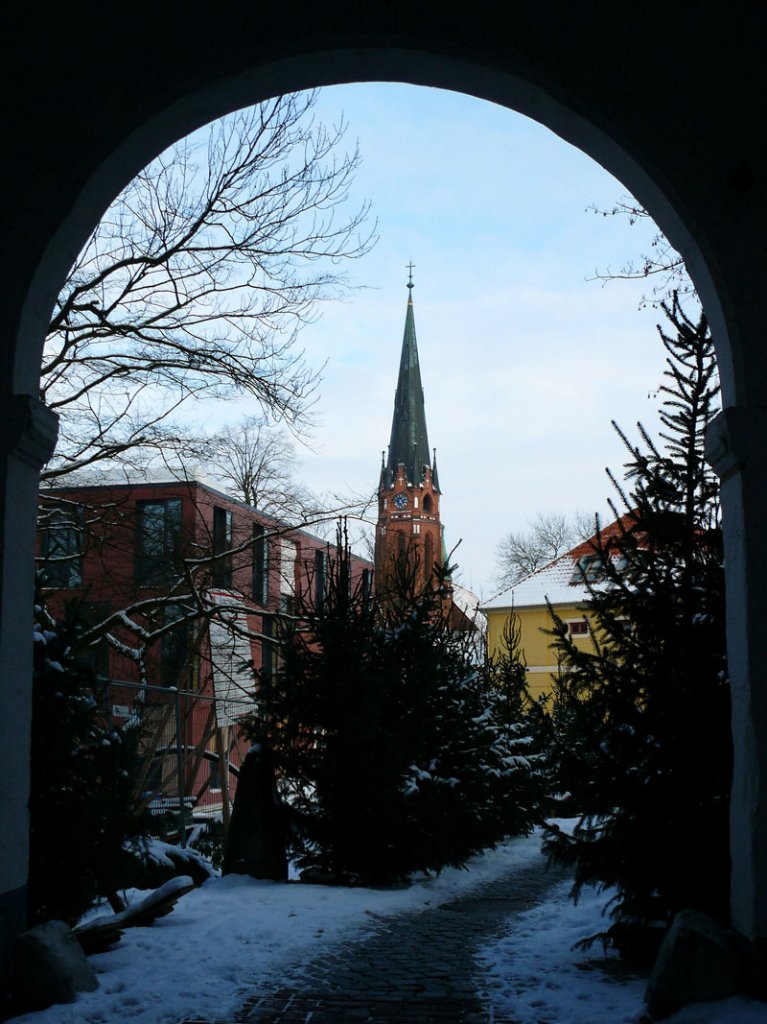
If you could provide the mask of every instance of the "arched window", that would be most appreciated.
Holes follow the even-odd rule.
[[[432,510],[432,500],[431,496],[427,494],[423,499],[423,511],[426,513],[430,513]]]

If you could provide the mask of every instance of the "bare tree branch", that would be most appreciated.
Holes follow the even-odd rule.
[[[594,520],[583,513],[578,513],[571,519],[561,512],[549,513],[539,513],[529,522],[527,531],[509,532],[499,543],[496,549],[497,568],[496,581],[501,592],[567,551],[580,541],[585,540],[594,533]]]
[[[647,280],[651,290],[644,294],[640,301],[640,308],[647,306],[657,307],[673,292],[683,295],[694,294],[694,288],[687,274],[683,258],[671,245],[661,232],[657,230],[650,242],[650,251],[642,254],[636,259],[628,259],[617,271],[609,267],[603,270],[596,269],[593,276],[587,279],[606,282],[618,280]],[[629,196],[623,196],[608,210],[591,205],[586,210],[602,217],[615,216],[623,218],[631,225],[651,220],[650,215]]]
[[[320,371],[308,364],[296,343],[299,329],[317,318],[319,305],[349,286],[338,264],[365,254],[374,242],[374,232],[365,228],[368,204],[348,213],[345,208],[360,152],[340,152],[346,125],[327,129],[311,117],[316,94],[292,94],[227,117],[162,154],[133,181],[109,209],[70,272],[50,324],[43,362],[41,396],[63,419],[59,447],[43,476],[48,482],[107,463],[140,464],[154,450],[180,444],[189,432],[172,422],[173,414],[191,398],[251,394],[264,412],[295,425],[311,406]]]
[[[295,477],[296,454],[295,443],[283,428],[262,417],[251,416],[245,418],[236,426],[227,427],[209,440],[206,462],[212,478],[221,481],[241,499],[258,510],[277,517],[290,517],[316,509],[316,501],[306,488]]]

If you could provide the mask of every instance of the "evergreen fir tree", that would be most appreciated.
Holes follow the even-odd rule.
[[[581,816],[572,837],[552,829],[545,847],[555,861],[575,868],[574,896],[587,883],[616,887],[611,926],[602,937],[622,949],[643,928],[668,925],[678,910],[692,906],[727,921],[729,880],[728,809],[731,753],[729,699],[725,647],[723,560],[717,482],[703,458],[703,432],[717,410],[718,387],[712,340],[703,316],[696,322],[684,315],[676,295],[663,308],[673,331],[658,329],[668,354],[662,393],[660,446],[639,425],[640,443],[634,444],[616,427],[630,455],[625,474],[631,489],[626,494],[613,478],[624,507],[615,529],[599,532],[592,547],[601,564],[601,580],[589,585],[589,612],[596,652],[580,649],[568,635],[565,624],[554,615],[554,634],[561,665],[553,712],[555,736],[552,758],[558,786],[569,791]]]
[[[78,623],[53,621],[38,596],[34,635],[34,662],[30,802],[29,922],[33,924],[56,918],[73,924],[96,900],[122,887],[126,861],[123,845],[149,830],[146,813],[140,813],[135,783],[138,776],[140,729],[134,724],[121,727],[110,724],[99,709],[94,674],[73,655]]]
[[[547,769],[547,759],[543,753],[551,747],[551,721],[547,706],[547,696],[535,699],[531,696],[527,679],[527,663],[521,645],[521,623],[513,609],[502,631],[499,647],[491,658],[486,650],[484,661],[484,676],[487,699],[493,702],[496,717],[506,731],[509,738],[514,737],[516,757],[524,757],[529,771],[525,778],[526,786],[517,788],[515,799],[522,802],[534,816],[536,810],[541,821],[552,810],[551,785]]]
[[[299,865],[341,882],[383,883],[404,879],[413,872],[461,864],[472,854],[508,835],[528,832],[537,819],[535,766],[520,731],[501,718],[499,697],[491,693],[471,654],[469,638],[450,631],[444,611],[447,585],[444,575],[421,591],[412,585],[418,571],[409,573],[395,600],[375,601],[360,590],[349,591],[348,549],[340,538],[338,557],[329,558],[328,585],[320,603],[301,609],[299,616],[286,624],[281,671],[262,690],[269,737],[293,827],[291,844]]]

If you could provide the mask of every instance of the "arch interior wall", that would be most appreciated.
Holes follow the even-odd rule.
[[[686,2],[664,7],[661,25],[650,9],[620,4],[573,5],[564,0],[508,5],[501,20],[492,0],[458,0],[449,9],[432,4],[361,5],[350,0],[297,0],[288,8],[234,1],[217,20],[196,4],[137,7],[130,14],[90,2],[45,13],[16,5],[5,29],[9,55],[3,66],[6,94],[6,175],[0,347],[2,361],[0,419],[0,682],[3,702],[0,749],[7,787],[0,830],[0,954],[6,964],[11,940],[23,921],[26,845],[26,775],[31,645],[26,639],[31,600],[32,547],[37,472],[54,444],[55,420],[36,400],[43,330],[68,267],[108,203],[136,172],[172,141],[216,116],[279,92],[348,81],[396,80],[465,91],[534,117],[602,163],[635,195],[686,259],[717,339],[726,408],[710,438],[711,458],[723,478],[730,652],[736,756],[733,801],[733,922],[767,962],[767,630],[763,629],[767,603],[767,534],[760,521],[767,497],[767,348],[764,344],[767,210],[763,91],[764,14],[743,0],[710,9]]]

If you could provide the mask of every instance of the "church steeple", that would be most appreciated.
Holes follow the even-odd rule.
[[[412,262],[407,285],[409,292],[388,454],[383,454],[378,493],[379,511],[376,535],[376,570],[379,588],[386,589],[387,581],[393,579],[394,566],[401,558],[412,559],[419,578],[424,582],[430,578],[441,552],[440,490],[436,477],[436,460],[432,463],[427,433],[424,398],[417,347],[412,294]]]
[[[395,477],[398,466],[403,465],[409,482],[416,485],[422,482],[426,466],[431,468],[430,453],[427,431],[424,400],[417,346],[412,293],[412,262],[409,266],[410,274],[408,284],[409,291],[398,379],[395,398],[389,449],[388,468]]]

